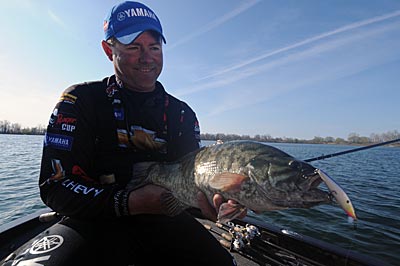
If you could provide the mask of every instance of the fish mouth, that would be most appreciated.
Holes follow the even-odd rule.
[[[331,193],[318,188],[323,181],[317,173],[313,173],[302,177],[308,181],[302,184],[300,190],[287,192],[279,195],[275,195],[275,197],[269,197],[276,209],[297,208],[310,208],[322,204],[329,204],[333,203]]]
[[[305,178],[309,178],[310,179],[309,184],[309,189],[314,189],[318,187],[323,181],[320,176],[317,172],[313,172],[311,175],[305,176]]]
[[[313,188],[298,195],[293,195],[285,200],[279,199],[271,199],[272,205],[274,207],[270,208],[277,210],[291,208],[310,208],[322,204],[332,204],[332,198],[330,194],[317,188]]]
[[[322,190],[318,188],[321,183],[324,183],[318,172],[315,171],[308,175],[305,175],[304,178],[308,179],[308,186],[300,197],[302,201],[303,206],[311,207],[317,205],[325,203],[332,203],[332,197],[329,192]]]

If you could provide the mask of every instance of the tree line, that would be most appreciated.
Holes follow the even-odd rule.
[[[382,142],[388,141],[396,139],[400,139],[400,134],[397,130],[393,130],[380,134],[373,133],[368,137],[360,135],[356,133],[350,133],[347,138],[347,139],[331,137],[332,136],[324,137],[316,136],[312,139],[307,140],[305,139],[294,138],[280,137],[273,137],[267,134],[265,135],[258,135],[253,136],[247,135],[227,134],[221,133],[213,134],[205,133],[201,134],[201,139],[215,141],[220,140],[224,141],[239,140],[253,140],[262,142],[279,143],[289,143],[330,144],[340,144],[361,145],[365,145]]]
[[[35,127],[22,127],[21,124],[17,123],[13,123],[7,120],[2,120],[4,121],[0,121],[0,134],[16,134],[37,135],[41,135],[45,134],[46,130],[46,127],[42,125],[39,125]]]
[[[230,134],[220,133],[213,134],[207,133],[202,133],[200,137],[203,140],[208,140],[215,141],[220,140],[224,141],[239,140],[253,140],[262,142],[281,143],[300,143],[323,144],[346,144],[365,145],[388,141],[400,138],[400,133],[396,130],[380,133],[382,134],[373,133],[368,137],[360,135],[356,133],[350,133],[346,139],[340,138],[336,138],[331,136],[325,137],[316,136],[312,139],[307,140],[305,139],[281,137],[273,137],[268,134],[261,135],[259,134],[253,136],[247,135]],[[46,131],[46,127],[42,125],[39,125],[35,127],[23,127],[17,123],[12,123],[6,120],[0,121],[0,134],[15,134],[38,135],[43,135]]]

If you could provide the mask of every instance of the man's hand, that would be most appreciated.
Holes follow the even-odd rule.
[[[212,221],[217,221],[217,217],[218,211],[222,203],[226,202],[226,200],[219,194],[215,194],[213,197],[213,206],[210,204],[207,198],[203,192],[199,191],[197,195],[197,197],[198,203],[203,215],[208,219]],[[243,218],[247,215],[247,211],[245,210],[236,218],[240,218],[239,219]],[[236,201],[232,200],[228,200],[227,202],[236,204]]]
[[[166,193],[171,193],[164,188],[160,186],[150,184],[132,191],[129,195],[128,204],[129,215],[142,214],[163,214],[165,211],[165,205],[161,202],[162,195]]]
[[[171,193],[168,190],[160,186],[150,184],[132,191],[129,195],[128,204],[129,215],[142,214],[165,214],[165,205],[162,201],[163,195]],[[214,194],[212,204],[210,204],[207,198],[203,192],[199,191],[197,195],[198,204],[203,216],[212,221],[216,221],[217,217],[218,211],[222,203],[227,201],[219,194]],[[246,216],[247,212],[244,210],[238,218],[243,218]],[[227,203],[237,203],[232,200],[228,200]]]

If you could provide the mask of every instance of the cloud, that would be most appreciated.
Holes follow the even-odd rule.
[[[400,53],[397,48],[400,44],[400,38],[387,38],[391,32],[400,30],[398,20],[351,34],[341,35],[337,38],[328,38],[314,45],[301,47],[305,49],[296,49],[290,53],[283,53],[278,57],[271,57],[265,62],[261,64],[261,59],[250,64],[246,64],[239,68],[231,68],[227,71],[208,78],[208,82],[200,82],[201,84],[186,88],[180,95],[197,93],[205,90],[214,89],[229,88],[229,92],[217,102],[219,103],[208,109],[208,117],[217,115],[224,112],[242,108],[266,101],[278,95],[291,90],[310,87],[314,84],[340,79],[344,77],[351,76],[376,66],[399,59]],[[251,77],[252,75],[257,82],[245,82],[248,89],[236,88],[241,85],[238,81]],[[362,25],[361,23],[355,23],[345,27],[355,29],[356,25]],[[379,21],[375,18],[363,21],[363,25],[368,21]],[[283,72],[285,77],[290,77],[290,82],[282,77]],[[252,99],[250,102],[242,99]],[[276,50],[280,51],[284,48]]]
[[[343,33],[363,27],[369,25],[400,16],[400,10],[398,10],[387,14],[364,20],[341,27],[334,30],[323,33],[282,48],[276,50],[271,52],[268,52],[257,57],[242,62],[233,66],[224,69],[207,76],[203,77],[201,80],[212,78],[221,75],[225,74],[232,71],[246,66],[267,58],[304,46],[327,38],[338,34]]]
[[[68,28],[66,23],[64,23],[60,17],[55,14],[52,10],[48,9],[48,14],[53,21],[64,29],[67,30]]]
[[[290,53],[283,53],[278,57],[269,58],[266,62],[260,64],[261,59],[255,61],[251,64],[240,64],[241,67],[234,68],[230,67],[228,71],[221,72],[217,75],[209,76],[206,83],[203,79],[196,81],[195,85],[187,87],[183,90],[175,92],[179,96],[188,95],[212,89],[220,88],[237,83],[239,81],[260,74],[265,74],[266,72],[275,70],[280,67],[285,66],[290,67],[301,62],[306,62],[325,53],[331,52],[339,48],[350,45],[356,42],[361,43],[365,40],[373,36],[377,36],[383,33],[399,29],[399,23],[391,23],[380,27],[344,36],[319,43],[313,46],[308,46],[304,49],[298,49],[294,52]],[[355,62],[349,62],[345,65],[337,63],[339,65],[335,75],[332,66],[328,69],[332,76],[337,76],[339,71],[341,71],[340,77],[346,75],[345,73],[353,73],[368,68],[365,64],[362,67]],[[387,56],[382,56],[382,60],[376,59],[375,64],[384,60],[387,60]],[[384,50],[380,52],[387,54],[391,52]],[[369,62],[370,66],[375,65],[371,60]],[[315,72],[321,72],[323,69],[316,69]],[[366,55],[365,59],[373,55]],[[262,101],[262,96],[257,98]],[[275,51],[280,51],[283,49],[279,49]],[[375,54],[380,51],[374,51]],[[324,79],[328,78],[326,75]],[[234,105],[238,107],[241,105]]]
[[[260,2],[262,1],[260,0],[252,0],[242,3],[240,6],[226,14],[211,22],[205,25],[205,26],[190,34],[188,34],[183,38],[172,44],[167,47],[167,50],[170,50],[199,36],[214,29],[239,15],[255,5]]]

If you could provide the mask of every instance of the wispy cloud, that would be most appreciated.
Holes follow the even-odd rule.
[[[242,108],[266,101],[284,92],[304,87],[309,87],[313,84],[328,80],[334,80],[353,75],[360,72],[383,63],[398,59],[400,55],[396,48],[400,43],[400,39],[396,38],[383,43],[375,37],[383,34],[399,30],[399,21],[387,23],[352,34],[340,35],[335,38],[327,38],[345,32],[392,18],[400,16],[400,10],[388,14],[348,25],[316,36],[266,54],[255,59],[249,60],[207,77],[207,82],[204,78],[199,84],[182,90],[181,95],[191,94],[211,89],[230,88],[229,93],[219,100],[218,104],[207,111],[207,116],[213,116],[228,111]],[[239,89],[235,90],[235,86],[238,82],[251,76],[258,77],[262,74],[265,81],[260,85],[255,84],[248,90]],[[277,71],[284,66],[286,74],[291,77],[290,83],[275,76],[273,71]],[[318,65],[322,55],[332,51],[339,51],[331,58],[328,54],[329,65]],[[376,47],[370,52],[366,49],[371,46]],[[269,59],[260,65],[261,59]],[[366,40],[370,40],[368,45],[364,46]],[[304,46],[306,49],[294,49]],[[290,50],[295,50],[290,53],[283,53]],[[243,99],[253,99],[250,101],[243,101]],[[267,71],[272,71],[268,77]],[[305,45],[318,42],[314,45]],[[363,56],[357,55],[359,51]],[[357,46],[351,45],[357,42]],[[271,55],[282,55],[278,57]]]
[[[379,65],[398,60],[400,57],[400,53],[397,48],[400,44],[400,39],[393,40],[380,45],[377,48],[373,42],[366,46],[373,46],[373,52],[367,51],[359,46],[355,47],[346,46],[357,40],[361,43],[369,37],[396,30],[398,31],[400,23],[392,23],[376,29],[338,39],[291,54],[274,61],[252,67],[248,67],[232,75],[225,75],[228,76],[245,77],[246,73],[248,77],[262,72],[265,80],[261,85],[254,85],[250,90],[236,89],[231,89],[229,94],[220,100],[219,104],[208,110],[207,116],[214,116],[227,111],[234,110],[250,106],[267,101],[285,92],[302,88],[309,88],[316,84],[335,80],[354,75],[361,72]],[[341,55],[336,54],[330,60],[327,66],[325,60],[320,64],[314,64],[321,58],[321,54],[332,51],[342,46],[351,48],[345,51],[341,51]],[[290,77],[290,82],[274,76],[275,71],[268,75],[264,74],[268,71],[279,70],[281,66],[285,66],[286,76]],[[362,56],[351,54],[360,49]],[[251,99],[251,101],[245,101],[242,99]],[[227,83],[226,78],[221,79]],[[215,82],[205,83],[212,84]]]
[[[222,75],[254,63],[261,60],[295,49],[312,43],[318,41],[322,40],[335,35],[357,29],[362,27],[393,18],[400,16],[400,10],[398,10],[387,14],[364,20],[341,27],[334,30],[323,33],[296,43],[261,55],[224,69],[204,77],[200,80],[211,78]]]
[[[239,15],[255,5],[260,2],[262,1],[260,0],[251,0],[243,3],[240,6],[226,14],[211,22],[207,24],[203,27],[192,33],[187,35],[183,38],[172,44],[167,47],[167,50],[170,50],[189,41],[198,36],[210,31],[215,28],[223,24]]]
[[[64,29],[67,30],[68,28],[66,24],[60,17],[55,14],[52,10],[48,9],[48,14],[53,21]]]
[[[344,46],[370,38],[389,31],[397,30],[399,27],[399,23],[384,24],[384,26],[355,34],[348,35],[338,38],[334,38],[324,42],[318,43],[318,45],[310,46],[305,49],[300,49],[295,52],[289,53],[282,53],[280,57],[269,58],[266,62],[260,64],[261,59],[245,65],[241,64],[241,67],[234,68],[232,67],[227,71],[221,72],[217,75],[209,76],[206,83],[204,79],[198,80],[195,85],[188,87],[181,91],[175,92],[179,96],[188,95],[199,92],[217,88],[222,88],[229,85],[237,83],[238,81],[274,70],[284,65],[289,66],[302,61],[304,62],[322,54],[329,52]],[[347,62],[346,67],[340,66],[341,69],[348,69],[351,64]],[[262,100],[262,93],[259,98]]]

